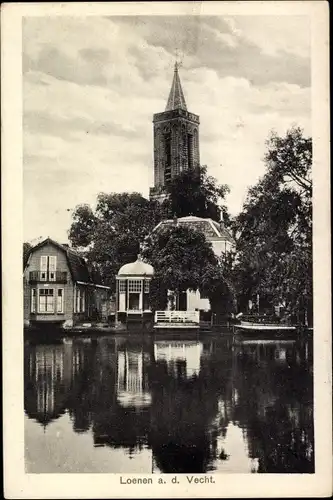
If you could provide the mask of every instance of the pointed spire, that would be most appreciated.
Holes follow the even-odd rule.
[[[169,96],[167,104],[165,111],[170,111],[176,109],[180,109],[187,110],[186,104],[181,84],[178,71],[179,63],[175,62],[174,75],[172,85]]]

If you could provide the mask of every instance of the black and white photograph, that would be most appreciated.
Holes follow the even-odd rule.
[[[33,478],[62,477],[97,477],[112,473],[119,497],[127,497],[129,491],[149,495],[149,488],[159,488],[156,496],[167,496],[181,486],[196,495],[212,486],[241,477],[315,477],[322,463],[317,446],[316,403],[316,353],[323,353],[330,334],[329,317],[317,310],[315,277],[329,276],[329,262],[324,273],[316,272],[317,262],[329,257],[328,218],[314,216],[320,186],[328,186],[328,162],[320,171],[327,180],[317,184],[314,165],[329,159],[327,152],[315,161],[318,113],[326,104],[313,105],[318,75],[314,71],[313,33],[315,22],[311,11],[260,8],[234,9],[212,9],[212,2],[182,2],[175,10],[168,1],[160,13],[155,3],[104,12],[67,11],[29,16],[27,9],[21,19],[21,181],[22,187],[19,278],[23,286],[15,291],[22,304],[21,329],[15,333],[22,345],[22,386],[21,417],[23,474]],[[327,359],[321,358],[321,368],[329,370]],[[325,2],[296,2],[305,6]],[[322,258],[314,257],[318,245]]]

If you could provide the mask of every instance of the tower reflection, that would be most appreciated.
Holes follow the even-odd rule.
[[[138,454],[142,448],[152,449],[154,470],[167,473],[200,473],[209,471],[268,472],[314,472],[314,458],[312,366],[312,347],[307,342],[244,342],[234,345],[230,337],[205,339],[181,340],[100,337],[96,339],[76,340],[58,345],[28,345],[25,350],[25,411],[28,417],[46,427],[65,412],[69,414],[72,431],[76,433],[90,433],[95,447],[121,448],[129,455]]]
[[[124,340],[105,341],[99,345],[96,367],[99,373],[98,388],[94,404],[94,417],[93,432],[95,446],[110,446],[114,448],[125,448],[129,454],[135,453],[144,446],[148,446],[150,415],[151,396],[149,388],[148,373],[151,360],[150,344]]]
[[[148,379],[144,371],[144,354],[142,350],[136,352],[126,350],[118,352],[118,361],[117,365],[118,369],[117,376],[117,401],[121,406],[126,407],[142,408],[151,404],[151,396],[148,387]]]

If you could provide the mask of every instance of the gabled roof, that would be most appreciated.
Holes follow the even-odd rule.
[[[84,258],[72,249],[66,246],[61,244],[50,238],[47,238],[41,242],[30,249],[28,255],[27,261],[31,254],[40,248],[46,245],[46,244],[50,244],[56,247],[67,255],[67,260],[73,281],[78,282],[78,281],[86,283],[94,283],[91,278],[88,268],[87,264]],[[26,261],[25,268],[27,264]]]
[[[182,88],[179,76],[178,69],[178,63],[176,62],[175,64],[173,81],[166,107],[165,111],[171,111],[177,109],[187,110],[187,108]]]
[[[236,243],[224,225],[217,222],[209,218],[204,218],[193,216],[188,216],[175,219],[169,219],[161,221],[155,228],[154,232],[161,229],[174,226],[175,224],[180,225],[185,225],[193,229],[201,231],[206,237],[210,241],[227,241],[233,244]]]

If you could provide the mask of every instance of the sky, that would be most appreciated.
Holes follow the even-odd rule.
[[[302,127],[306,135],[311,135],[311,75],[309,18],[305,16],[188,16],[32,17],[23,19],[22,63],[23,67],[23,134],[24,240],[34,243],[40,238],[49,236],[62,243],[67,242],[73,209],[79,204],[88,203],[94,206],[98,192],[138,191],[148,198],[149,187],[153,185],[153,114],[164,111],[171,86],[176,55],[181,63],[180,76],[188,110],[200,116],[200,164],[207,165],[209,174],[230,187],[227,203],[230,212],[235,215],[241,210],[248,188],[256,183],[265,170],[263,161],[266,140],[273,129],[283,135],[293,124]]]

